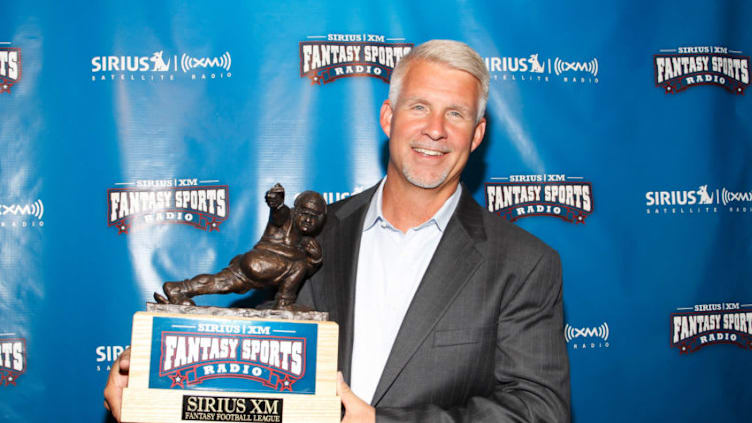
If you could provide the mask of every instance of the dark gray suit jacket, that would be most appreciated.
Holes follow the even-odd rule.
[[[561,268],[558,254],[535,237],[505,220],[487,212],[473,200],[467,189],[463,187],[461,199],[448,225],[403,321],[372,401],[377,411],[377,422],[568,422],[570,406],[569,367],[563,332]],[[367,191],[329,206],[326,225],[319,236],[324,254],[324,265],[301,289],[298,301],[330,314],[330,318],[339,324],[339,366],[348,382],[350,377],[353,335],[353,313],[358,256],[364,216],[376,186]]]

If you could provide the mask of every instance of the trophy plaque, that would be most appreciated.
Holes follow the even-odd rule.
[[[295,303],[298,286],[322,265],[322,250],[314,236],[322,226],[327,206],[318,192],[306,191],[298,196],[292,209],[284,205],[284,189],[278,184],[265,193],[270,215],[265,232],[253,249],[232,259],[227,267],[215,274],[201,274],[187,280],[163,283],[164,294],[154,293],[155,303],[148,303],[146,312],[136,312],[133,319],[129,380],[123,392],[121,421],[137,423],[170,423],[200,421],[310,423],[335,423],[340,421],[341,402],[336,393],[338,336],[338,324],[327,321],[328,313],[315,312]],[[274,306],[267,309],[236,309],[196,306],[191,297],[205,294],[238,293],[265,287],[277,287]]]
[[[340,399],[336,395],[338,325],[334,322],[310,320],[286,320],[279,318],[259,318],[202,314],[217,309],[212,307],[193,307],[199,315],[181,313],[186,306],[161,306],[162,310],[173,308],[176,312],[150,311],[134,314],[129,381],[123,393],[122,421],[150,423],[199,421],[264,422],[296,423],[301,422],[340,422]]]

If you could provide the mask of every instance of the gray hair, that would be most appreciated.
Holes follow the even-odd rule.
[[[484,61],[478,53],[466,44],[458,41],[450,40],[430,40],[412,49],[407,55],[403,56],[394,69],[391,78],[389,90],[389,99],[392,104],[396,105],[401,90],[404,77],[408,72],[412,62],[419,60],[423,60],[435,63],[443,64],[455,69],[468,72],[478,80],[481,89],[478,101],[476,123],[484,116],[489,90],[489,73]]]

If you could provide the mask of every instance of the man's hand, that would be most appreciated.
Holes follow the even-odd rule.
[[[341,372],[338,372],[337,389],[337,395],[341,396],[341,401],[345,409],[345,414],[342,423],[375,423],[375,408],[370,405],[355,395],[351,390],[349,386],[345,383]]]
[[[127,348],[112,365],[107,383],[104,392],[104,407],[111,412],[115,419],[120,422],[122,400],[123,388],[127,387],[128,383],[128,376],[130,364],[130,348]]]

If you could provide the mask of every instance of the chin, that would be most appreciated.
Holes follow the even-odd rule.
[[[433,189],[438,187],[442,185],[447,179],[446,175],[442,175],[435,177],[417,177],[409,172],[405,172],[404,175],[408,182],[415,186],[426,189]]]
[[[442,185],[443,181],[434,182],[434,181],[425,182],[423,181],[409,181],[411,184],[417,187],[425,189],[433,189],[437,188]]]

